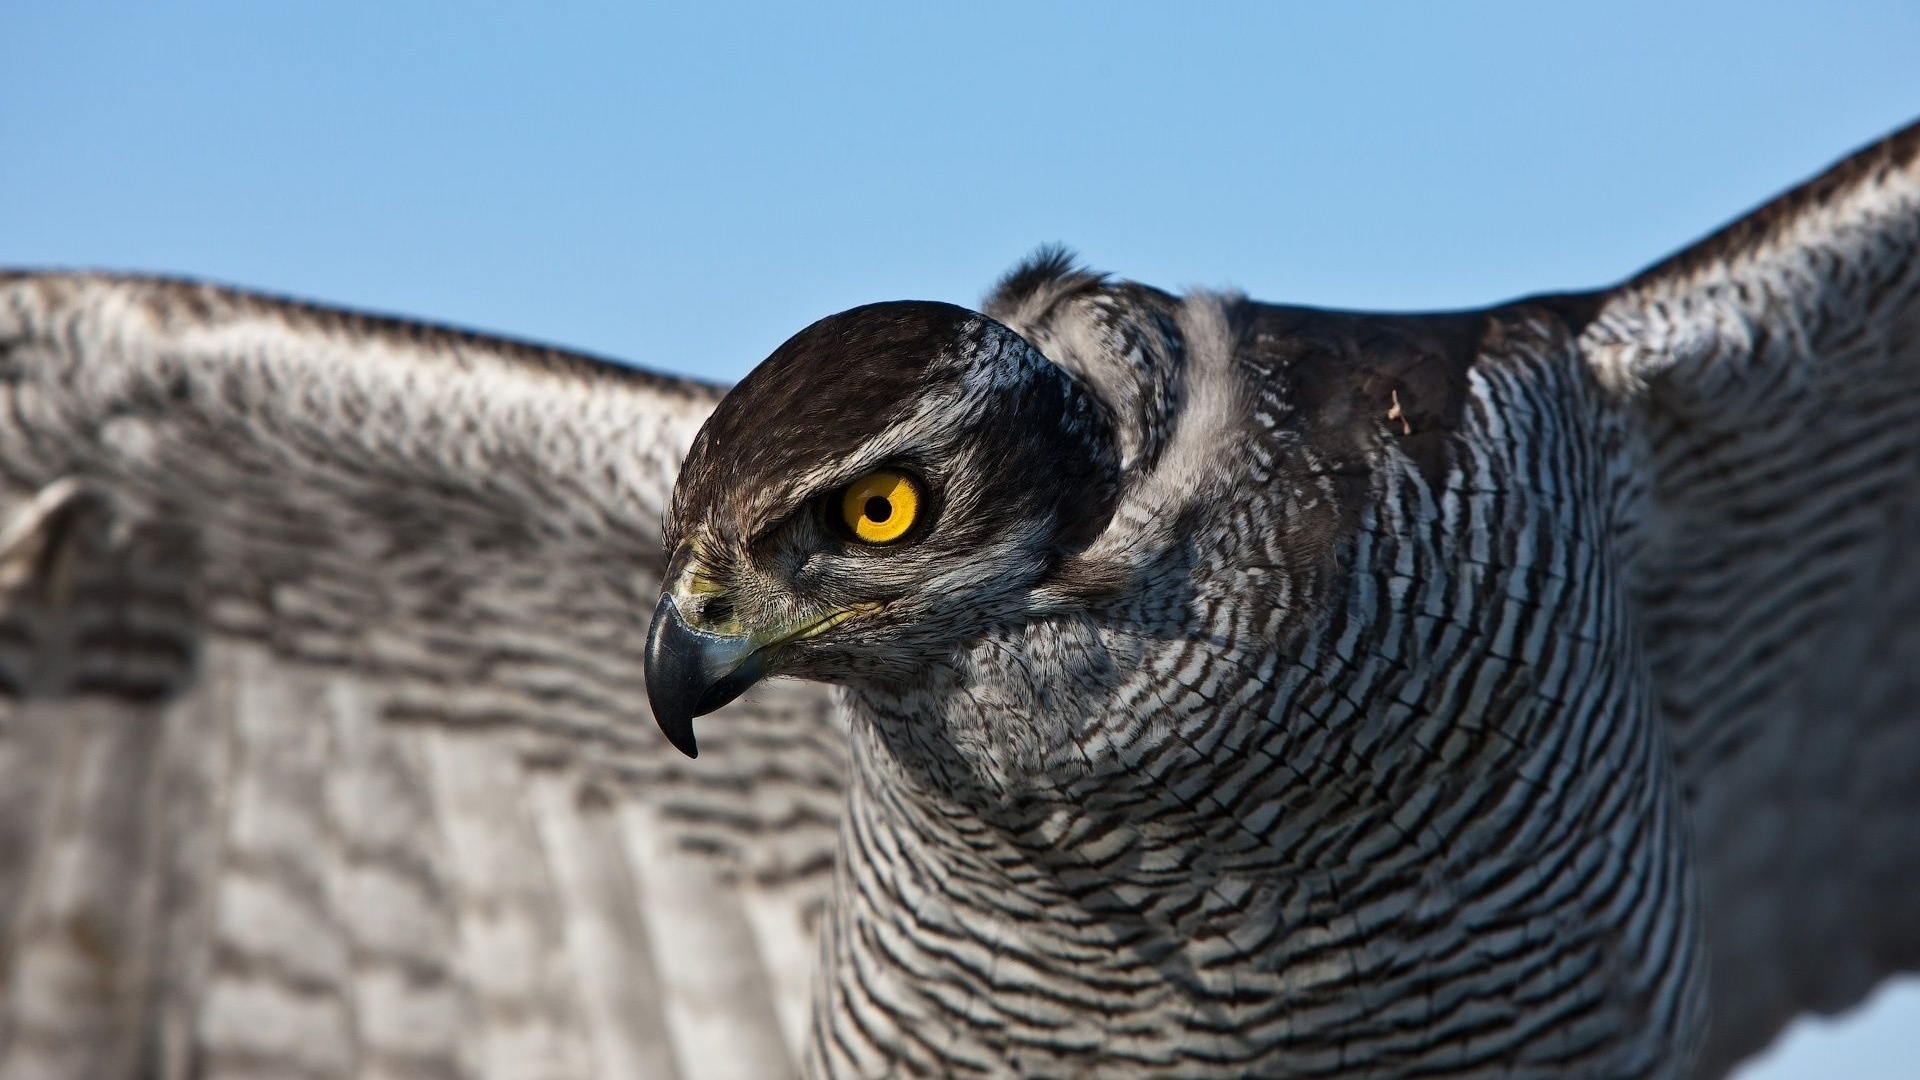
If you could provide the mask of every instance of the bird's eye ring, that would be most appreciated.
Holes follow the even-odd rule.
[[[856,539],[869,544],[885,544],[900,539],[913,527],[920,513],[923,500],[918,483],[910,476],[897,470],[881,469],[870,473],[849,484],[839,498],[839,512],[844,525]]]

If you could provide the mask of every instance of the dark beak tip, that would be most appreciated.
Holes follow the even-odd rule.
[[[650,707],[659,728],[673,746],[689,758],[697,758],[698,750],[692,724],[700,688],[689,694],[688,685],[697,678],[697,652],[687,647],[693,634],[686,626],[671,596],[663,596],[649,628],[644,654],[646,688]]]
[[[654,705],[653,709],[657,725],[671,744],[689,759],[698,758],[698,748],[691,717],[671,716],[664,713],[658,705]]]
[[[663,596],[649,629],[644,658],[647,695],[657,724],[671,743],[690,758],[698,757],[692,719],[723,707],[767,674],[766,659],[747,638],[713,634],[688,627],[671,595]]]

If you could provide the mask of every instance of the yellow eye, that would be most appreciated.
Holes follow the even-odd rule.
[[[910,529],[918,516],[921,498],[917,484],[903,473],[891,470],[878,470],[855,481],[845,490],[841,500],[841,514],[844,522],[856,538],[867,543],[882,544],[898,539]]]

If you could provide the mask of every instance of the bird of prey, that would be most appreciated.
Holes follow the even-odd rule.
[[[1044,251],[1004,279],[979,311],[920,301],[858,307],[805,328],[731,391],[513,342],[173,280],[62,273],[0,273],[0,686],[0,1075],[11,1077],[611,1077],[933,1076],[1720,1077],[1800,1012],[1844,1009],[1920,950],[1920,126],[1912,126],[1618,287],[1426,316],[1312,310],[1133,285]]]

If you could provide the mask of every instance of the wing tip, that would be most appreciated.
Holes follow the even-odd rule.
[[[1870,178],[1892,171],[1914,172],[1920,180],[1920,120],[1916,120],[1843,157],[1818,174],[1773,197],[1702,238],[1638,272],[1612,291],[1627,292],[1664,279],[1687,276],[1755,249],[1780,236],[1807,213],[1848,194]]]

